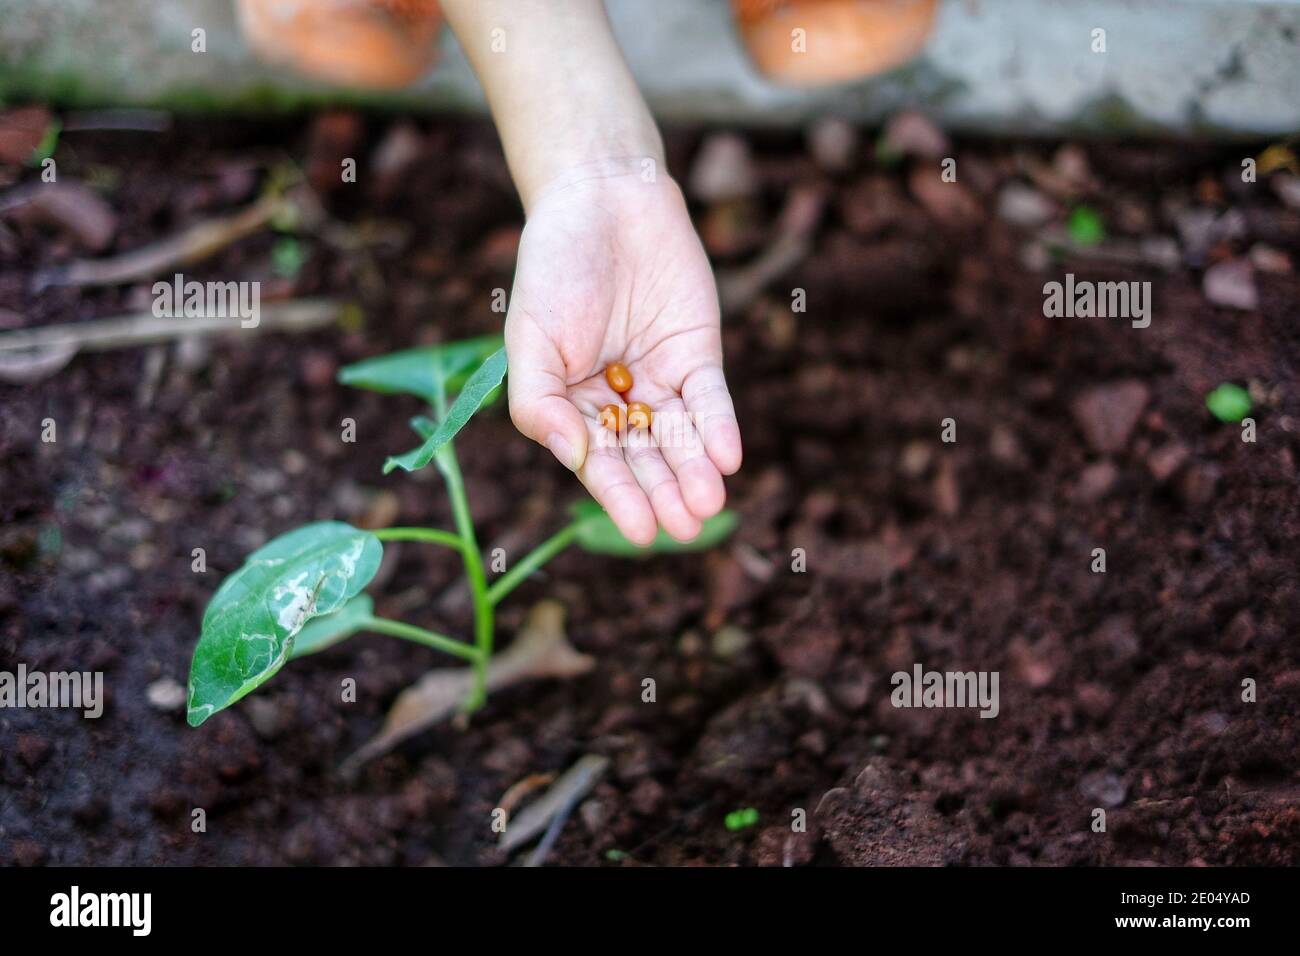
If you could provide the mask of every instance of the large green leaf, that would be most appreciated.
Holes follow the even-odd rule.
[[[338,370],[338,381],[343,384],[389,394],[404,393],[414,394],[434,406],[460,391],[473,370],[503,345],[503,337],[498,334],[435,346],[398,351],[357,362]]]
[[[296,529],[272,540],[249,556],[244,565],[225,580],[207,607],[191,667],[187,719],[195,727],[214,713],[235,702],[275,674],[289,657],[294,638],[311,619],[338,611],[374,577],[382,556],[382,543],[372,534],[340,522],[318,522]]]
[[[572,510],[576,518],[582,519],[577,531],[576,543],[587,552],[624,557],[640,557],[656,554],[682,553],[709,549],[726,539],[738,525],[738,515],[728,508],[704,522],[700,534],[690,542],[679,542],[660,530],[654,541],[648,547],[638,547],[623,536],[613,521],[596,501],[588,499],[574,505]]]
[[[294,660],[323,650],[340,642],[363,628],[373,613],[373,599],[367,594],[361,593],[348,602],[341,610],[315,619],[306,624],[293,639],[289,660]]]
[[[441,448],[453,439],[491,394],[501,385],[507,370],[506,352],[503,346],[486,359],[483,363],[466,381],[462,390],[437,427],[425,440],[421,446],[402,455],[388,458],[383,469],[385,474],[399,467],[408,471],[414,471],[427,466]]]

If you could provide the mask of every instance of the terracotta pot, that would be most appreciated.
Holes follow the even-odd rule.
[[[435,42],[444,17],[436,0],[238,0],[239,19],[245,35],[258,55],[269,62],[284,64],[309,77],[338,85],[384,89],[405,87],[422,77],[434,63],[437,53]]]
[[[859,79],[889,70],[919,53],[932,29],[938,0],[731,0],[737,23],[751,58],[760,71],[773,81],[798,86],[810,86]]]

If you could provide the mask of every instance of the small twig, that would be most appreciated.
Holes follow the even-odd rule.
[[[506,811],[507,815],[513,812],[514,808],[528,795],[539,789],[551,785],[558,775],[554,772],[530,774],[509,787],[497,803],[497,807]]]
[[[500,850],[508,854],[540,834],[558,817],[567,816],[573,806],[590,792],[609,767],[609,758],[599,755],[589,754],[582,757],[571,767],[540,797],[521,811],[515,820],[508,824],[499,841]]]
[[[149,312],[0,333],[0,353],[7,353],[70,348],[77,352],[109,350],[155,343],[193,335],[208,335],[226,332],[253,333],[265,331],[309,331],[337,321],[346,304],[330,299],[304,299],[268,305],[261,307],[258,326],[243,328],[239,317],[158,317]]]
[[[257,327],[242,328],[238,318],[208,317],[187,318],[159,317],[146,313],[0,333],[0,382],[24,384],[40,381],[57,373],[81,351],[101,351],[154,344],[172,339],[223,333],[246,334],[268,331],[287,332],[304,332],[324,327],[338,321],[347,304],[325,299],[306,299],[262,307]]]
[[[569,817],[581,798],[579,794],[575,793],[557,810],[541,841],[531,854],[524,865],[530,868],[542,866],[563,829]]]
[[[721,308],[724,314],[733,314],[744,310],[766,287],[803,261],[811,253],[813,236],[826,199],[825,189],[817,186],[808,186],[794,190],[782,211],[776,237],[753,261],[742,266],[718,272],[718,285]]]
[[[268,195],[233,215],[201,222],[176,235],[121,255],[105,259],[85,259],[38,273],[33,281],[36,292],[51,286],[98,286],[127,284],[155,278],[172,269],[200,261],[235,242],[259,231],[279,214],[291,207],[291,202],[282,195]]]

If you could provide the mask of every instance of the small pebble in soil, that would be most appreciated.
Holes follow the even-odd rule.
[[[1185,444],[1175,439],[1152,451],[1147,457],[1147,467],[1157,482],[1163,484],[1172,478],[1182,467],[1189,457],[1190,451]]]
[[[858,147],[858,135],[856,130],[849,122],[837,117],[824,117],[815,121],[808,130],[807,135],[808,148],[816,163],[824,170],[834,173],[847,171],[852,166]]]
[[[1206,270],[1203,280],[1203,291],[1206,298],[1211,304],[1246,311],[1258,309],[1259,301],[1250,260],[1238,259],[1217,263]]]
[[[711,653],[717,658],[723,660],[729,660],[743,653],[752,643],[752,638],[744,629],[733,625],[725,625],[714,633],[710,643]]]
[[[1070,408],[1077,424],[1092,448],[1103,455],[1121,451],[1126,445],[1150,397],[1150,389],[1142,382],[1131,379],[1093,387],[1083,392],[1071,403]]]
[[[756,190],[758,181],[747,141],[738,135],[729,133],[717,133],[709,136],[702,145],[692,165],[688,178],[688,188],[691,195],[702,202],[712,203],[746,197]]]
[[[169,677],[163,677],[151,683],[146,690],[146,697],[150,705],[159,711],[170,712],[180,710],[186,705],[186,688],[173,678]]]
[[[1292,272],[1292,266],[1291,261],[1285,252],[1262,243],[1257,243],[1251,247],[1249,254],[1251,264],[1257,271],[1273,274],[1284,275]]]
[[[1026,228],[1038,227],[1050,221],[1056,212],[1056,207],[1052,200],[1031,187],[1015,182],[1007,184],[1002,190],[998,197],[997,213],[1000,218],[1014,225]]]
[[[1085,504],[1091,504],[1102,500],[1113,488],[1119,476],[1118,468],[1109,460],[1103,460],[1086,465],[1080,472],[1074,487],[1074,498]]]
[[[1118,775],[1107,771],[1097,771],[1086,775],[1080,780],[1079,789],[1084,796],[1099,803],[1106,808],[1117,807],[1123,803],[1127,795],[1127,786]]]
[[[933,449],[930,444],[922,440],[912,440],[905,445],[899,459],[899,470],[905,477],[913,479],[922,477],[928,470],[933,459]]]

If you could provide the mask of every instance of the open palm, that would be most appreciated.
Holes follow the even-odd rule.
[[[726,497],[722,477],[739,469],[742,455],[740,434],[723,373],[717,296],[713,276],[676,183],[661,174],[650,182],[635,172],[581,179],[545,191],[532,208],[522,236],[505,332],[509,364],[509,402],[512,419],[523,434],[547,446],[577,476],[633,543],[650,543],[659,525],[680,541],[698,535],[702,521],[720,511]],[[620,440],[596,423],[602,406],[623,401],[645,401],[654,411],[653,439],[642,430]],[[633,375],[634,386],[623,400],[604,381],[607,364],[622,361]]]

